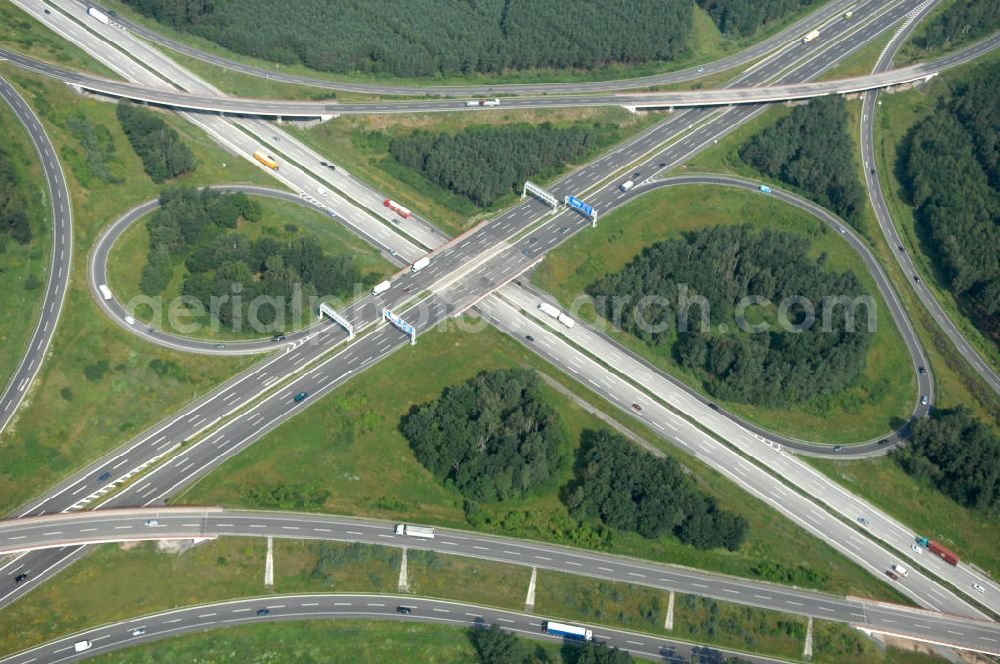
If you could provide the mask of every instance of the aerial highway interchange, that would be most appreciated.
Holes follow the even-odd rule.
[[[391,326],[379,325],[383,305],[412,320],[419,334],[449,318],[472,310],[522,341],[529,332],[535,343],[525,344],[628,413],[631,402],[645,404],[639,417],[663,432],[665,438],[696,455],[818,537],[838,543],[839,550],[878,577],[895,557],[908,555],[914,532],[798,461],[790,451],[831,456],[830,447],[790,439],[713,408],[703,398],[583,323],[568,331],[530,313],[546,296],[520,285],[517,278],[551,250],[591,224],[573,211],[552,212],[542,202],[530,198],[453,241],[419,216],[395,226],[381,203],[384,197],[353,176],[320,167],[321,156],[278,127],[259,119],[214,117],[188,112],[204,107],[173,86],[205,96],[216,108],[263,116],[296,114],[297,105],[228,98],[126,31],[86,21],[85,6],[69,0],[49,4],[17,0],[23,9],[76,43],[138,87],[80,85],[84,77],[10,52],[3,55],[12,62],[93,90],[170,104],[230,150],[248,156],[262,143],[284,160],[278,180],[299,195],[283,193],[322,210],[382,250],[401,268],[387,291],[351,302],[340,313],[355,326],[356,340],[328,321],[287,337],[276,353],[44,494],[13,516],[24,517],[90,508],[108,509],[160,505],[283,422],[410,341]],[[824,41],[807,49],[775,38],[720,67],[728,68],[774,52],[728,85],[739,97],[695,93],[693,97],[580,97],[565,101],[524,99],[523,104],[707,106],[679,112],[548,187],[556,196],[582,195],[603,213],[657,188],[695,183],[755,187],[754,183],[712,176],[660,177],[761,112],[758,102],[845,91],[835,83],[807,87],[807,82],[874,38],[937,3],[858,3],[852,22],[838,20],[842,3],[832,3],[793,26],[797,35],[813,22],[824,26]],[[902,590],[920,604],[944,614],[918,614],[931,626],[896,631],[918,638],[996,653],[994,625],[968,598],[998,614],[1000,586],[974,567],[952,567],[932,557],[918,562],[932,574],[914,568]],[[110,317],[146,340],[182,350],[212,353],[266,352],[275,348],[271,340],[225,344],[226,348],[128,324],[123,307],[96,294],[115,238],[156,205],[152,201],[109,227],[88,267],[94,297]],[[33,570],[26,583],[15,584],[7,573],[0,587],[0,603],[10,603],[85,553],[84,541],[72,539],[59,547],[26,553],[7,566]],[[928,363],[897,296],[864,241],[850,232],[845,237],[864,258],[906,341],[915,368]],[[997,37],[905,73],[861,78],[851,90],[865,90],[921,79],[994,48]],[[55,269],[45,304],[55,315],[32,346],[36,353],[35,372],[56,323],[69,270],[68,254],[61,269]],[[70,228],[67,189],[56,160],[45,169],[56,202],[55,223]],[[812,203],[776,188],[773,194],[835,225],[838,218]],[[399,102],[405,112],[461,109],[453,102]],[[20,114],[41,153],[49,154],[41,125],[28,113]],[[873,439],[851,447],[849,454],[859,457],[886,452],[886,444]],[[905,30],[895,34],[878,65],[884,70],[907,34]],[[640,174],[636,188],[621,193],[616,175],[626,170]],[[388,112],[384,105],[336,105],[335,112]],[[993,370],[973,352],[973,367],[996,389]],[[954,622],[983,631],[957,639],[943,626]],[[931,375],[917,373],[918,395],[934,396]],[[429,268],[413,273],[404,268],[430,250]],[[871,131],[871,105],[876,93],[867,94],[862,136]],[[905,440],[906,428],[886,435],[891,447]],[[914,397],[914,417],[925,416],[930,406]],[[616,357],[615,371],[594,361],[594,356]],[[293,395],[306,390],[311,400],[289,407]],[[333,188],[333,198],[317,196],[317,182]],[[855,520],[862,515],[871,523],[859,534]],[[503,108],[518,108],[523,102],[504,98]],[[970,589],[980,583],[989,591],[980,597]],[[921,298],[933,312],[933,297],[923,292]],[[961,344],[961,335],[954,326],[948,337]]]

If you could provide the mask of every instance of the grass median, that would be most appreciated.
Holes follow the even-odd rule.
[[[886,583],[871,584],[871,577],[819,540],[808,535],[702,463],[686,455],[616,409],[610,407],[507,336],[488,327],[477,333],[433,330],[421,336],[415,347],[403,349],[311,405],[304,415],[277,428],[177,498],[174,504],[213,504],[270,509],[279,508],[372,516],[468,528],[460,493],[436,481],[416,459],[397,425],[410,406],[436,398],[445,387],[461,382],[481,371],[507,367],[534,367],[559,380],[565,391],[543,386],[547,401],[557,410],[575,446],[583,429],[607,427],[601,416],[616,420],[676,459],[691,472],[699,485],[717,499],[721,507],[742,514],[751,524],[749,539],[739,551],[701,550],[682,544],[671,535],[650,539],[627,533],[614,533],[609,548],[611,552],[829,590],[838,593],[901,599]],[[559,498],[559,488],[569,480],[568,471],[537,494],[525,499],[484,505],[494,533],[579,545],[581,530]]]

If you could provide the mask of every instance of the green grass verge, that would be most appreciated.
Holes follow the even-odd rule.
[[[0,356],[0,391],[6,388],[23,357],[38,320],[49,276],[52,247],[52,229],[51,198],[46,187],[39,158],[21,122],[5,102],[0,104],[0,130],[5,138],[3,148],[21,184],[33,237],[29,243],[22,245],[6,234],[0,236],[0,309],[4,312],[0,319],[0,344],[5,350]],[[10,6],[2,5],[0,12]]]
[[[38,112],[64,165],[70,189],[74,216],[73,272],[66,301],[49,355],[25,403],[2,439],[4,453],[0,457],[0,513],[7,512],[81,466],[107,452],[253,361],[248,358],[215,358],[175,352],[137,341],[135,337],[110,322],[95,304],[86,281],[87,257],[101,228],[131,207],[157,196],[160,189],[148,179],[115,119],[115,106],[80,97],[60,83],[2,67]],[[180,182],[197,185],[220,181],[269,183],[257,169],[220,151],[206,135],[173,115],[166,118],[195,152],[199,167]],[[83,148],[69,132],[68,119],[79,111],[94,125],[106,128],[116,149],[109,170],[123,180],[118,184],[105,184],[90,174]],[[158,371],[149,365],[153,359],[160,361]],[[89,369],[95,380],[85,378],[85,368]]]
[[[867,75],[871,74],[881,54],[893,36],[892,31],[880,37],[870,41],[863,47],[822,74],[818,80],[832,80]]]
[[[13,51],[35,58],[51,62],[65,68],[79,70],[84,70],[114,79],[120,79],[116,74],[77,46],[62,39],[27,13],[10,3],[2,3],[0,7],[0,45]]]
[[[397,430],[398,421],[412,405],[436,398],[444,387],[464,381],[480,371],[514,366],[535,367],[554,377],[560,373],[512,339],[488,327],[478,334],[434,331],[423,334],[415,347],[402,350],[311,405],[308,416],[279,427],[176,499],[175,504],[214,504],[267,508],[266,504],[253,499],[244,487],[306,484],[324,488],[330,494],[321,504],[304,506],[308,510],[406,520],[467,528],[461,494],[437,482],[416,460],[407,442]],[[612,552],[752,577],[773,579],[794,578],[794,583],[846,594],[883,597],[905,602],[887,583],[871,583],[871,577],[822,542],[811,537],[705,465],[683,453],[624,414],[595,399],[586,388],[560,376],[573,400],[545,385],[546,398],[559,413],[575,446],[581,429],[606,426],[597,416],[617,418],[688,468],[700,486],[717,498],[721,506],[743,515],[751,524],[750,536],[740,551],[699,551],[667,535],[651,541],[634,534],[616,533],[608,546]],[[566,475],[556,478],[547,490],[523,500],[483,506],[493,518],[492,532],[564,543],[574,543],[577,527],[558,498],[557,487],[569,480]],[[773,564],[779,572],[766,571]]]
[[[304,664],[398,664],[402,663],[467,664],[476,661],[476,654],[465,628],[437,625],[383,621],[343,620],[314,620],[285,622],[233,627],[183,636],[98,657],[92,660],[96,664],[158,664],[164,662],[177,662],[227,664],[271,664],[279,662],[298,662]],[[554,664],[561,662],[556,644],[538,644],[549,656],[548,660]]]
[[[891,430],[907,417],[914,399],[914,379],[908,368],[908,356],[899,334],[862,261],[843,238],[810,215],[765,195],[730,188],[688,185],[652,192],[603,218],[596,229],[582,233],[549,254],[533,275],[535,283],[569,305],[590,283],[621,268],[646,246],[712,225],[748,223],[756,227],[795,232],[809,237],[813,258],[825,252],[829,257],[829,269],[852,269],[868,292],[878,299],[878,326],[864,371],[845,391],[786,408],[767,408],[738,403],[725,403],[725,407],[767,428],[807,440],[838,443],[870,439]],[[609,334],[666,371],[704,392],[699,374],[677,364],[669,351],[669,343],[653,350],[637,338],[614,329],[600,321]],[[579,310],[583,318],[594,319],[596,314],[589,303]]]
[[[440,554],[435,552],[410,549],[408,553],[408,592],[419,596],[442,597],[473,603],[519,610],[523,610],[531,573],[529,567],[492,562],[465,557]]]
[[[377,283],[397,270],[379,252],[346,229],[342,224],[310,208],[286,201],[261,197],[253,197],[262,207],[262,220],[252,223],[240,221],[236,231],[253,241],[266,236],[280,242],[307,236],[314,238],[327,255],[351,255],[366,283]],[[147,264],[149,251],[148,241],[149,235],[146,225],[148,216],[133,225],[119,239],[109,257],[108,266],[109,285],[121,302],[128,302],[132,297],[143,296],[139,286],[143,267]],[[167,315],[169,303],[180,297],[187,271],[183,264],[177,264],[174,271],[174,277],[160,296],[165,304],[160,313],[162,328],[169,332],[179,332],[170,323]],[[194,333],[186,336],[216,340],[257,338],[268,335],[252,330],[236,331],[223,327],[204,326]],[[305,311],[301,320],[287,320],[286,332],[308,326],[316,321],[316,311]],[[152,313],[151,307],[144,305],[131,309],[138,319],[148,322]]]
[[[669,593],[661,590],[619,582],[605,581],[545,570],[539,570],[536,585],[535,612],[541,615],[561,616],[593,626],[601,624],[641,632],[663,635],[668,633],[664,628]]]
[[[807,621],[804,617],[729,603],[687,594],[678,594],[675,599],[674,622],[674,634],[687,640],[696,641],[753,652],[763,652],[797,660],[801,655],[805,641]]]
[[[398,163],[389,154],[389,145],[392,138],[420,129],[434,133],[456,133],[470,126],[549,122],[557,127],[600,122],[605,129],[606,142],[594,146],[575,164],[571,164],[560,173],[586,162],[616,143],[661,120],[658,114],[632,114],[622,108],[599,108],[570,109],[500,110],[483,113],[464,113],[391,114],[368,116],[345,115],[305,130],[290,128],[299,138],[322,154],[329,155],[333,162],[427,218],[451,235],[457,235],[477,222],[518,201],[518,196],[512,193],[501,198],[490,208],[482,208],[423,177],[420,173]],[[543,185],[559,175],[533,179]]]

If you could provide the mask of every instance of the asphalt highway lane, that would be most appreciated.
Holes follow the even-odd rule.
[[[483,248],[481,238],[477,237],[470,242],[469,239],[477,234],[472,235],[455,242],[440,253],[432,263],[431,267],[417,275],[408,274],[394,283],[394,287],[403,289],[404,294],[416,286],[421,286],[420,279],[425,278],[435,278],[435,272],[446,273],[450,263],[454,269],[461,264],[468,274],[470,259],[479,256]],[[182,482],[191,481],[196,477],[194,468],[198,468],[198,464],[190,458],[185,458],[172,465],[176,469],[172,472],[183,474],[188,473],[188,477],[171,485],[163,479],[169,479],[169,473],[162,473],[156,480],[155,484],[151,482],[137,486],[135,490],[139,493],[139,498],[145,498],[153,496],[154,501],[158,491],[165,491],[169,492],[181,486]],[[449,303],[432,298],[429,303],[429,314],[426,325],[431,325],[443,315],[454,311],[453,306],[449,308]],[[909,8],[904,4],[894,5],[884,12],[882,19],[883,23],[883,29],[899,18],[891,14],[893,10],[903,11]],[[266,419],[262,413],[250,413],[249,428],[245,422],[241,423],[242,430],[248,430],[253,431],[253,427]],[[375,349],[383,353],[394,347],[390,339],[378,338],[375,341]],[[504,231],[509,230],[502,227],[502,222],[495,224],[491,223],[484,226],[484,231],[493,234],[498,231],[503,235],[510,236]],[[634,154],[624,154],[624,149],[613,153],[612,159],[623,160],[618,163],[626,164],[634,159]],[[335,373],[326,372],[315,375],[318,379],[320,375],[333,384],[338,377]],[[511,227],[519,229],[538,216],[526,215],[530,218],[521,221],[520,225],[513,223]],[[856,30],[854,34],[862,36],[857,37],[859,46],[869,37],[860,30]],[[247,444],[258,437],[251,434],[252,439],[248,438],[242,440]],[[269,404],[268,414],[278,411],[271,410],[275,404]],[[360,351],[371,350],[371,345],[359,349]],[[243,416],[231,421],[235,423],[242,421]],[[373,359],[376,355],[369,355],[367,361]],[[300,362],[309,359],[298,356]],[[794,58],[799,59],[799,54],[791,54]],[[739,119],[738,115],[733,111],[733,117]],[[470,270],[475,270],[477,265],[473,264]],[[279,412],[278,417],[288,417]],[[507,218],[506,222],[510,223],[515,221]],[[452,262],[456,255],[460,260]],[[698,119],[689,115],[688,119]],[[599,181],[603,175],[595,178]],[[397,335],[397,339],[402,342],[401,338]],[[236,431],[240,428],[235,428],[230,431]],[[467,255],[460,255],[467,251]],[[875,25],[871,29],[876,30]],[[504,246],[500,245],[501,251]],[[397,296],[398,292],[392,295]],[[421,326],[421,330],[426,328]]]
[[[41,366],[57,325],[65,298],[70,274],[72,254],[72,209],[65,177],[55,149],[36,115],[16,89],[0,76],[0,94],[24,126],[35,148],[48,188],[48,203],[51,208],[53,245],[46,288],[38,320],[21,362],[0,398],[0,433],[4,430],[26,395]]]
[[[1,664],[52,664],[78,661],[98,655],[183,634],[238,625],[280,621],[323,619],[358,619],[429,623],[465,628],[496,625],[519,636],[552,642],[562,642],[560,638],[544,634],[542,622],[547,619],[539,616],[467,603],[425,598],[412,595],[326,594],[274,595],[187,607],[122,621],[61,638],[1,659]],[[684,664],[696,653],[721,660],[732,655],[756,664],[774,664],[780,660],[723,649],[709,648],[667,638],[601,626],[594,626],[594,640],[625,650],[642,659]],[[74,652],[74,643],[89,640],[93,647],[81,653]],[[408,607],[408,613],[401,613],[398,607]]]
[[[1000,624],[869,600],[839,596],[581,549],[464,531],[436,528],[433,540],[395,535],[393,522],[348,517],[280,512],[253,512],[221,510],[217,508],[172,508],[159,510],[110,510],[0,522],[0,553],[35,546],[59,547],[74,543],[163,539],[193,539],[235,536],[340,541],[416,549],[544,569],[665,590],[695,594],[741,604],[850,624],[875,631],[919,638],[938,637],[941,643],[987,652],[1000,652]]]

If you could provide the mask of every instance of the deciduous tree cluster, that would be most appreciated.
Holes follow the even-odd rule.
[[[913,41],[921,49],[930,50],[943,47],[947,48],[963,42],[974,40],[994,32],[1000,25],[1000,0],[958,0],[949,5],[939,14],[935,16]]]
[[[894,457],[908,473],[928,481],[941,491],[963,506],[995,514],[1000,506],[1000,438],[985,424],[977,419],[969,409],[961,407],[956,409],[936,411],[928,418],[920,419],[914,424],[912,442],[894,452]]]
[[[730,36],[743,37],[752,35],[762,28],[767,26],[804,7],[812,5],[817,0],[696,0],[697,4],[708,12],[722,33]]]
[[[789,115],[756,136],[740,149],[739,155],[744,161],[765,173],[804,190],[813,200],[835,212],[853,224],[857,223],[865,207],[866,195],[857,173],[845,99],[840,96],[830,96],[817,99],[797,108]]]
[[[430,132],[419,130],[390,141],[390,153],[395,160],[419,172],[433,182],[485,208],[504,195],[520,191],[525,180],[560,166],[584,153],[597,142],[603,129],[600,124],[555,129],[549,122],[538,125],[521,124],[496,126],[472,126],[456,134]]]
[[[647,538],[654,538],[666,533],[673,533],[681,541],[701,549],[724,547],[730,550],[737,550],[746,537],[749,525],[742,517],[718,507],[713,498],[701,492],[676,461],[669,457],[659,458],[641,450],[620,435],[602,430],[584,432],[577,480],[566,491],[565,502],[574,516],[583,520],[597,519],[619,530],[637,532]]]
[[[194,155],[177,133],[153,112],[127,102],[120,102],[117,111],[119,121],[134,150],[142,160],[145,172],[151,177],[154,182],[160,183],[195,169]]]
[[[665,344],[681,364],[699,371],[707,390],[718,398],[776,407],[806,400],[818,395],[843,389],[864,368],[871,337],[867,320],[876,313],[857,298],[867,296],[854,273],[822,269],[823,258],[810,259],[808,240],[797,234],[767,231],[759,232],[748,226],[715,226],[648,247],[619,271],[591,284],[586,291],[600,302],[625,302],[619,313],[607,311],[613,323],[655,348]],[[745,325],[766,324],[766,331],[751,332],[738,328],[738,305],[748,297],[762,298],[764,304],[746,307],[743,311]],[[784,323],[778,315],[782,302],[790,302]],[[702,298],[708,305],[690,304]]]
[[[0,233],[8,234],[17,242],[21,244],[28,244],[33,237],[28,210],[28,203],[25,193],[26,184],[18,174],[13,162],[11,155],[0,147]]]
[[[970,82],[957,88],[949,101],[940,105],[931,116],[915,125],[901,151],[904,177],[929,254],[974,323],[995,342],[1000,344],[1000,112],[1000,66],[991,66]]]
[[[403,2],[340,0],[287,0],[279,4],[265,0],[125,0],[141,12],[171,26],[208,39],[237,52],[284,64],[301,64],[320,71],[380,73],[406,77],[490,73],[537,68],[595,68],[614,63],[635,63],[673,59],[685,51],[691,26],[692,5],[689,0],[481,0],[410,0]]]
[[[409,442],[418,460],[440,480],[452,485],[470,500],[493,501],[522,497],[549,480],[557,470],[568,462],[565,435],[557,414],[545,401],[540,391],[540,380],[532,370],[507,369],[481,373],[462,384],[450,387],[436,400],[413,408],[400,422],[400,430]]]

